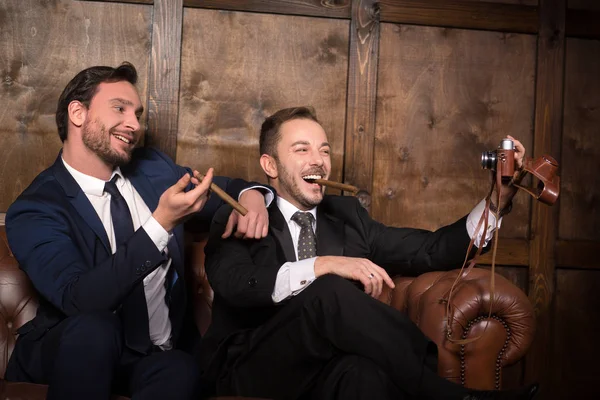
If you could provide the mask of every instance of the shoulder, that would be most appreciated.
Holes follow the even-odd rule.
[[[138,170],[149,176],[172,175],[178,178],[186,172],[186,169],[177,165],[167,154],[157,149],[149,147],[141,147],[134,150],[131,160],[122,170],[127,174]]]
[[[326,213],[341,218],[351,216],[355,216],[359,213],[366,212],[356,197],[352,196],[342,196],[326,195],[319,206],[320,209]]]

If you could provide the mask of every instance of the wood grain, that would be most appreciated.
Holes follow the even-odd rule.
[[[534,306],[537,323],[536,335],[526,362],[526,381],[538,381],[542,386],[551,387],[552,383],[551,370],[559,367],[559,362],[548,350],[552,343],[552,319],[551,306],[554,296],[554,280],[555,264],[554,253],[558,224],[558,206],[549,207],[538,202],[533,202],[531,219],[530,266],[530,278],[529,297]],[[534,149],[537,154],[550,154],[557,160],[561,159],[560,147],[562,128],[564,55],[565,43],[565,20],[566,0],[540,0],[540,32],[538,40],[536,98]]]
[[[461,0],[430,0],[426,1],[418,0],[380,0],[382,22],[464,28],[521,33],[536,33],[538,29],[537,7],[512,4],[485,2],[477,2]]]
[[[379,38],[379,11],[374,1],[354,0],[352,7],[352,18],[350,32],[350,51],[347,104],[346,108],[345,159],[344,181],[368,192],[363,195],[369,197],[372,190],[373,154],[375,131],[375,117]],[[367,209],[371,202],[369,198],[363,198],[362,203]]]
[[[562,143],[561,184],[561,192],[559,201],[560,217],[558,226],[560,239],[575,240],[600,241],[600,176],[599,172],[600,147],[600,41],[574,39],[567,39],[566,49],[564,103],[564,123]]]
[[[558,240],[556,244],[556,265],[562,268],[589,269],[600,269],[600,259],[598,256],[598,249],[600,249],[600,242],[596,241],[592,241]],[[595,308],[591,307],[587,310],[590,312],[595,312]]]
[[[184,0],[184,5],[188,7],[207,8],[223,10],[261,12],[265,13],[308,16],[312,16],[334,18],[350,19],[351,0],[248,0],[244,1],[234,0]]]
[[[332,180],[341,181],[343,156],[348,53],[348,41],[349,21],[342,20],[232,12],[186,8],[184,18],[178,147],[177,160],[180,164],[193,166],[202,172],[213,166],[217,175],[233,176],[265,182],[265,176],[259,164],[258,140],[260,127],[265,118],[281,108],[304,105],[313,105],[332,145]]]
[[[600,388],[597,383],[599,370],[597,362],[600,356],[600,349],[597,345],[598,333],[600,326],[600,315],[597,311],[597,307],[600,302],[600,271],[580,271],[556,269],[556,299],[554,307],[555,317],[553,322],[551,342],[546,351],[554,356],[560,366],[549,369],[553,379],[545,391],[544,399],[554,400],[573,399],[595,399],[600,397]]]
[[[150,71],[148,85],[148,128],[146,134],[147,145],[160,149],[172,158],[176,159],[179,106],[179,87],[180,79],[183,8],[182,0],[154,0],[154,6],[152,32],[152,50],[150,62]]]
[[[481,152],[495,149],[506,134],[516,136],[531,152],[533,111],[535,36],[388,24],[382,24],[379,62],[373,191],[373,217],[390,225],[436,229],[465,215],[488,193],[491,173],[481,169]],[[529,197],[520,194],[515,197],[513,211],[505,218],[500,233],[502,237],[526,239],[528,233]]]
[[[116,66],[124,61],[131,61],[139,71],[138,89],[143,100],[146,95],[146,84],[150,43],[150,23],[151,7],[143,5],[95,3],[66,0],[58,0],[51,3],[34,0],[5,0],[0,3],[0,109],[0,211],[4,211],[31,182],[36,175],[54,162],[61,147],[55,124],[55,112],[58,99],[65,85],[82,69],[95,65]]]

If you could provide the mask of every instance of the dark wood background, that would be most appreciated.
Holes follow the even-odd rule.
[[[594,398],[600,395],[596,382],[600,347],[594,345],[600,324],[600,263],[595,253],[600,241],[600,178],[600,2],[593,0],[250,0],[0,0],[0,210],[1,214],[40,171],[52,164],[61,145],[54,123],[55,102],[67,81],[82,69],[94,65],[116,65],[125,60],[132,62],[140,73],[139,91],[147,103],[144,125],[146,143],[163,149],[179,163],[203,170],[214,166],[218,174],[264,181],[258,161],[258,130],[263,118],[281,107],[309,104],[315,107],[333,145],[333,178],[365,188],[372,215],[386,224],[434,229],[464,215],[485,195],[489,177],[479,163],[481,151],[494,149],[506,133],[518,137],[533,156],[548,153],[560,161],[562,182],[560,201],[550,208],[521,193],[516,197],[514,211],[503,220],[498,258],[499,270],[528,293],[536,311],[538,326],[535,342],[525,360],[504,370],[503,385],[509,388],[533,381],[542,382],[542,399]]]

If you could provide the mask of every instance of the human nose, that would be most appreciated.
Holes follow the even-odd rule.
[[[134,132],[138,131],[140,128],[140,124],[137,115],[133,114],[134,115],[128,115],[127,119],[125,122],[126,127],[130,129]]]
[[[324,162],[322,155],[318,152],[314,152],[312,157],[311,158],[311,165],[321,166],[325,163]]]

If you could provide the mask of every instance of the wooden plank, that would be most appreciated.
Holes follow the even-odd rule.
[[[65,0],[47,3],[31,0],[1,0],[0,5],[0,113],[0,207],[0,212],[6,212],[9,206],[40,172],[52,165],[62,145],[57,133],[55,115],[58,99],[64,87],[81,70],[96,65],[117,66],[125,60],[135,65],[139,73],[138,89],[142,99],[146,99],[146,86],[149,57],[147,53],[151,37],[151,7],[146,5],[84,2]]]
[[[350,32],[350,51],[347,104],[346,113],[344,181],[360,188],[366,192],[359,195],[359,199],[365,208],[370,209],[371,199],[373,168],[373,151],[376,125],[375,119],[379,41],[379,11],[376,0],[352,0],[352,16]]]
[[[600,39],[600,11],[596,10],[568,10],[566,16],[566,35],[570,37],[578,37],[590,39]]]
[[[590,241],[573,241],[559,240],[556,244],[556,266],[562,268],[589,269],[600,269],[600,257],[598,257],[598,250],[600,247],[600,242]]]
[[[600,328],[600,314],[597,309],[600,302],[600,271],[582,270],[578,271],[573,270],[556,269],[556,292],[559,293],[554,303],[553,345],[545,350],[554,355],[557,361],[555,368],[547,367],[551,369],[554,377],[552,385],[541,386],[540,399],[549,400],[584,399],[600,399],[600,389],[597,382],[599,369],[597,362],[600,356],[600,349],[597,345],[598,335]]]
[[[462,0],[380,0],[382,22],[463,28],[522,33],[538,33],[538,26],[537,7],[511,4],[479,2],[474,2]]]
[[[152,47],[148,88],[148,128],[146,134],[146,143],[165,152],[175,161],[176,158],[178,119],[180,74],[181,62],[181,50],[183,15],[183,0],[154,0]]]
[[[144,4],[153,4],[155,0],[78,0],[78,1],[99,2],[104,2],[123,3]]]
[[[232,0],[184,0],[184,7],[205,8],[223,10],[256,12],[292,15],[312,16],[334,18],[341,18],[350,19],[351,0],[250,0],[246,1]]]
[[[266,177],[258,162],[259,155],[258,146],[260,128],[266,117],[282,108],[306,105],[313,106],[332,146],[332,179],[340,182],[343,171],[345,116],[350,20],[238,12],[224,12],[207,9],[185,9],[182,52],[179,134],[177,141],[177,163],[205,170],[214,166],[216,174],[266,182]]]
[[[496,264],[499,265],[522,266],[529,266],[529,242],[525,239],[513,239],[500,237],[496,257]],[[482,264],[491,265],[492,257],[492,251],[491,251],[481,256],[478,260],[477,264]]]
[[[390,24],[382,24],[379,57],[375,158],[373,171],[373,217],[391,226],[415,227],[433,230],[453,222],[470,211],[489,192],[490,172],[481,169],[480,159],[482,151],[494,150],[507,132],[520,139],[531,155],[533,140],[534,86],[536,38],[532,35]],[[531,197],[523,193],[515,197],[513,211],[503,219],[500,244],[504,243],[504,238],[528,239]]]
[[[537,321],[536,335],[526,361],[526,380],[540,382],[541,386],[547,388],[552,387],[552,370],[558,367],[558,362],[548,350],[552,347],[553,339],[552,307],[554,292],[555,261],[554,252],[558,227],[558,207],[549,207],[534,200],[531,219],[530,266],[530,275],[529,297],[533,305]],[[565,43],[565,22],[566,0],[540,0],[540,25],[538,42],[535,123],[533,154],[550,154],[558,160],[561,159],[561,142],[563,107]]]
[[[565,240],[579,240],[600,242],[600,210],[598,206],[600,195],[600,178],[598,172],[600,153],[600,73],[600,41],[575,38],[568,38],[566,45],[564,103],[561,170],[561,189],[559,206],[559,238]]]

